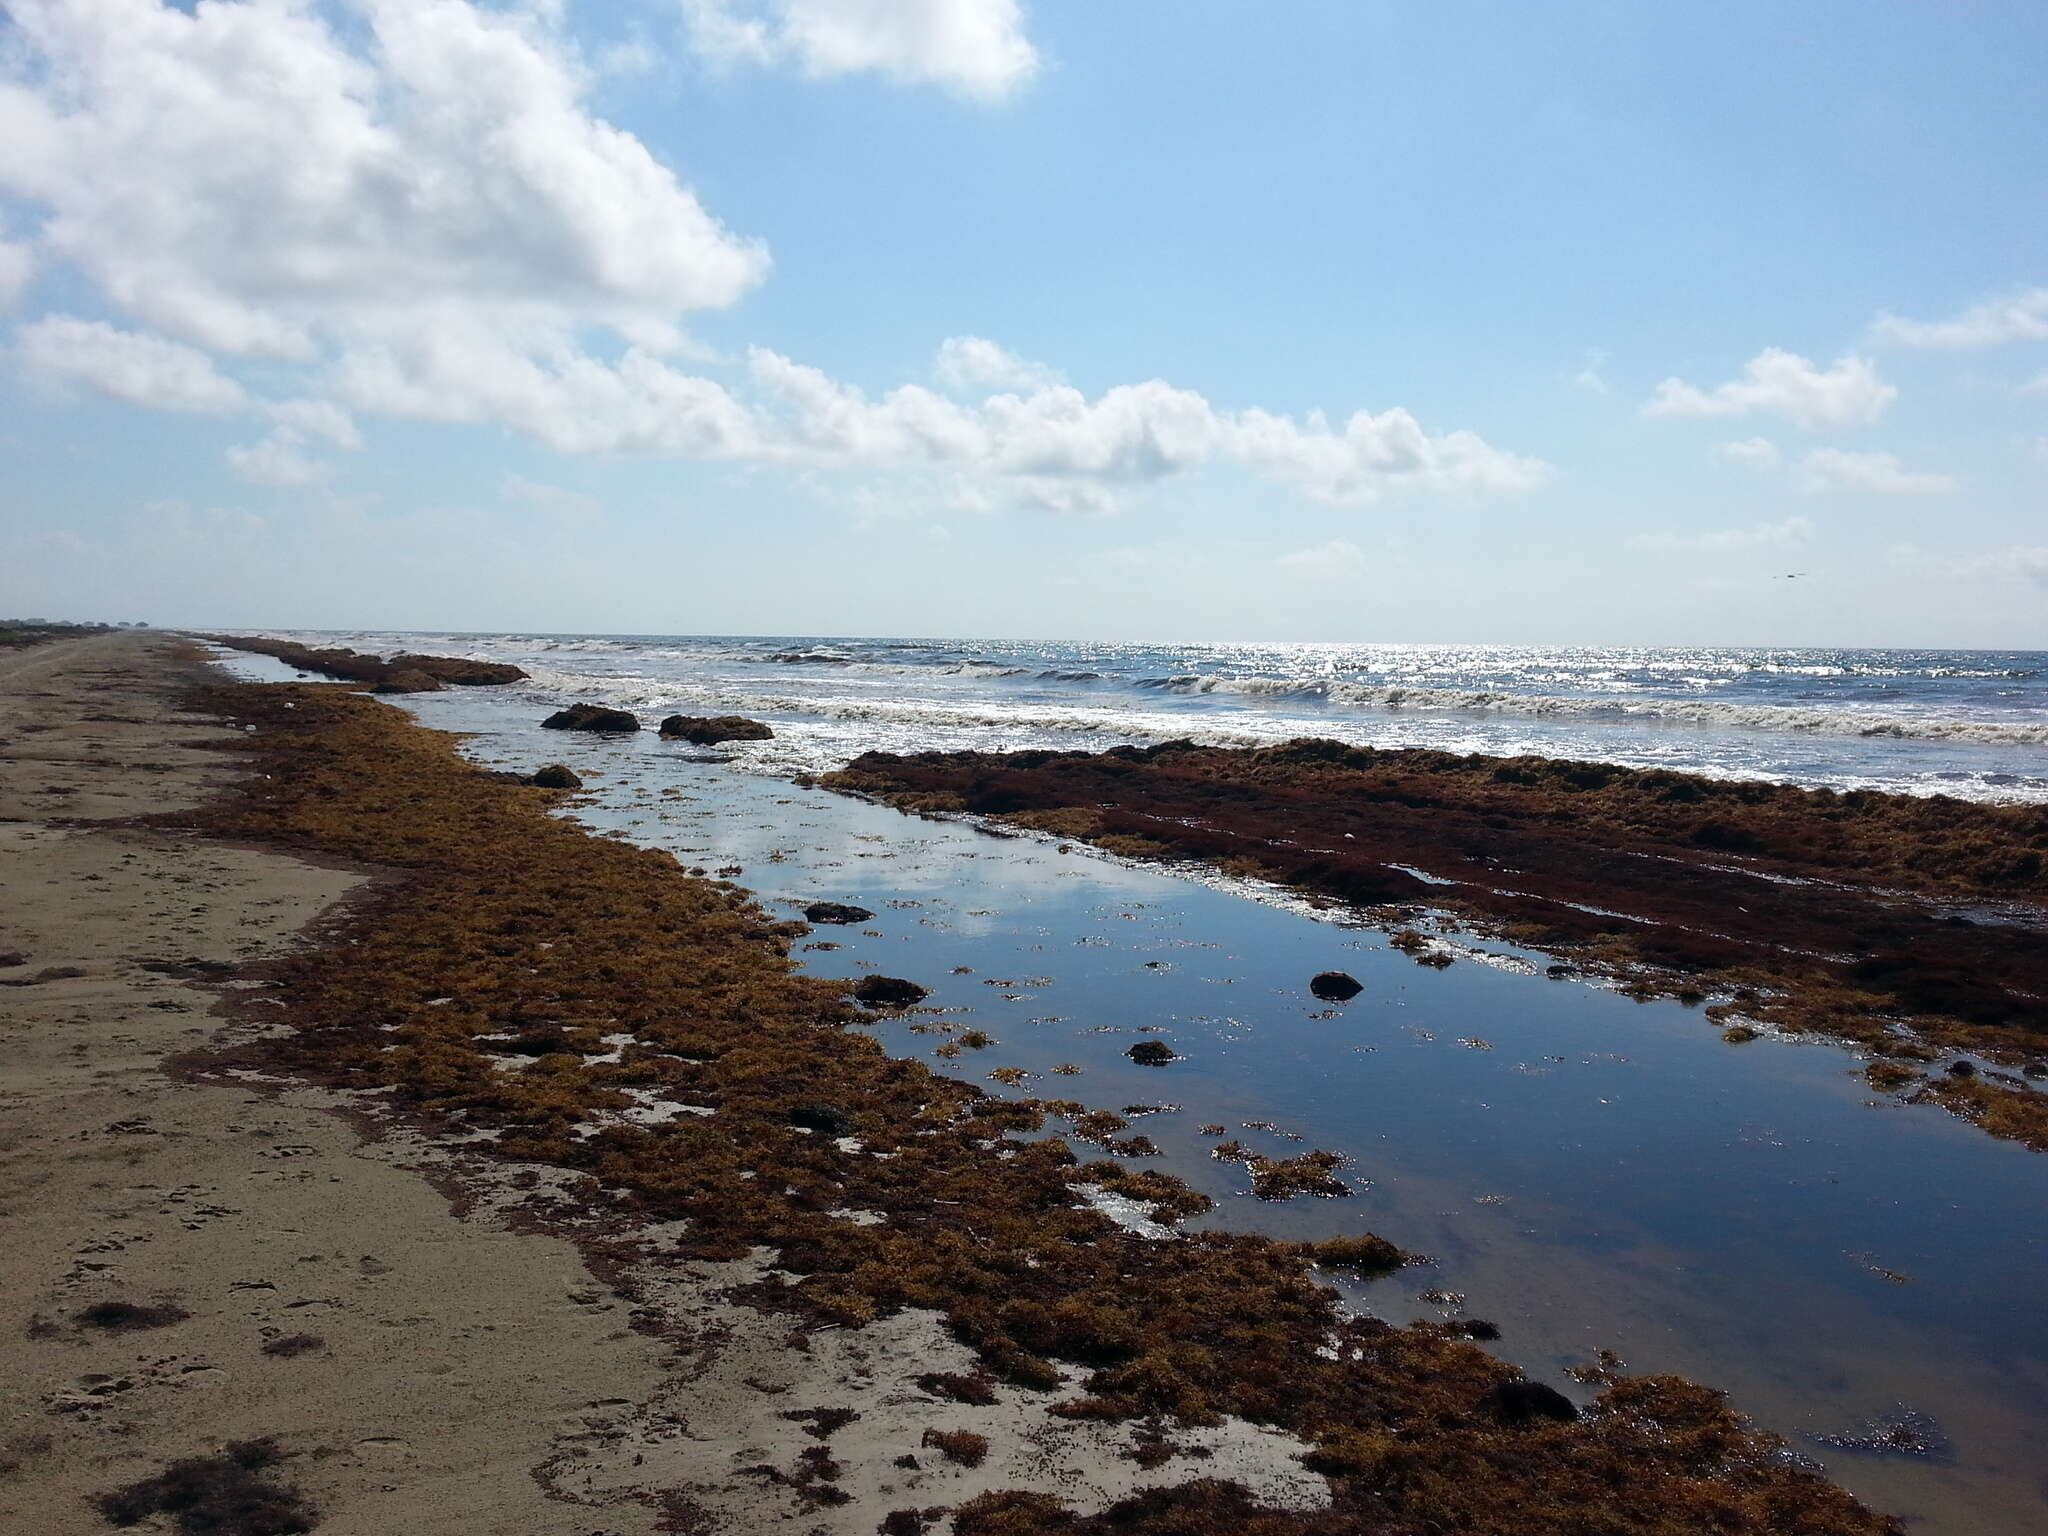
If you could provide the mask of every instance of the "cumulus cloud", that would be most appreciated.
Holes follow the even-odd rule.
[[[1396,408],[1377,414],[1361,410],[1334,427],[1322,412],[1311,412],[1300,421],[1253,408],[1225,422],[1223,438],[1232,457],[1323,500],[1335,502],[1371,501],[1388,490],[1499,493],[1529,490],[1547,481],[1551,472],[1547,463],[1498,450],[1473,433],[1459,430],[1431,437],[1408,410]]]
[[[1814,526],[1805,516],[1795,516],[1778,523],[1761,523],[1751,528],[1724,530],[1693,534],[1666,532],[1636,534],[1627,541],[1632,547],[1649,549],[1718,552],[1754,548],[1803,544],[1813,536]]]
[[[1962,489],[1960,479],[1948,474],[1907,470],[1895,455],[1883,452],[1849,452],[1832,449],[1818,449],[1805,456],[1800,465],[1803,488],[1816,493],[1843,491],[1905,496],[1940,496],[1956,494]]]
[[[335,447],[351,450],[362,449],[363,441],[359,428],[350,414],[331,401],[311,398],[296,398],[269,404],[264,408],[267,415],[277,424],[280,434],[287,434],[297,441],[319,439]]]
[[[997,392],[1030,392],[1065,382],[1055,369],[1019,358],[994,342],[979,337],[963,336],[946,339],[939,348],[933,372],[941,386],[957,394],[982,396]]]
[[[717,62],[792,66],[813,78],[870,72],[903,82],[936,84],[971,97],[998,99],[1014,91],[1035,73],[1040,58],[1025,33],[1019,0],[681,0],[689,35],[696,50]]]
[[[1877,420],[1897,396],[1897,389],[1881,380],[1872,361],[1847,355],[1825,370],[1798,354],[1770,347],[1748,362],[1741,377],[1706,391],[1675,377],[1662,382],[1642,411],[1644,416],[1671,418],[1739,417],[1756,412],[1780,416],[1805,431],[1818,431],[1866,425]]]
[[[1226,458],[1335,502],[1363,502],[1393,490],[1510,491],[1530,488],[1546,478],[1548,466],[1495,449],[1471,432],[1429,435],[1407,411],[1358,412],[1335,428],[1318,412],[1298,419],[1256,410],[1221,413],[1204,396],[1157,380],[1113,388],[1092,399],[1069,385],[1049,385],[1025,394],[1003,393],[969,406],[913,385],[897,389],[877,400],[771,351],[751,354],[753,380],[771,394],[777,425],[756,430],[756,441],[821,464],[858,463],[898,467],[944,464],[1017,481],[1032,499],[1049,506],[1074,499],[1075,491],[1054,489],[1086,482],[1100,488],[1146,484]]]
[[[671,332],[679,312],[730,304],[766,273],[766,252],[726,231],[641,143],[584,110],[578,70],[518,18],[486,12],[462,0],[362,0],[346,36],[305,4],[205,4],[188,11],[149,0],[21,0],[9,6],[20,64],[0,91],[0,186],[46,212],[41,234],[47,254],[80,268],[120,307],[171,337],[229,354],[314,358],[325,345],[430,327],[450,308],[531,334],[602,324],[644,340]]]
[[[1780,463],[1781,455],[1775,443],[1761,436],[1724,443],[1720,450],[1722,456],[1732,461],[1760,468],[1770,468]]]
[[[233,471],[266,486],[312,485],[331,469],[315,452],[362,446],[358,415],[509,428],[561,453],[654,456],[930,477],[963,488],[961,502],[1101,513],[1128,491],[1220,461],[1242,465],[1328,501],[1362,503],[1391,492],[1510,492],[1540,483],[1549,469],[1464,432],[1432,434],[1401,408],[1338,419],[1219,409],[1200,394],[1154,379],[1087,394],[984,337],[953,337],[939,349],[932,388],[911,383],[875,396],[774,351],[755,348],[725,377],[685,370],[687,313],[734,302],[766,273],[765,251],[723,227],[639,140],[592,115],[582,99],[589,77],[531,6],[493,12],[464,0],[355,0],[341,13],[293,0],[180,8],[155,0],[16,0],[12,49],[0,54],[0,186],[35,216],[38,251],[89,279],[124,325],[53,314],[23,327],[14,350],[25,367],[143,406],[266,420],[270,435],[230,452]],[[1017,7],[1006,0],[777,0],[713,10],[816,72],[879,67],[990,88],[1027,70]]]
[[[29,370],[49,378],[80,385],[110,398],[157,409],[217,414],[241,411],[249,402],[240,385],[221,374],[204,352],[161,337],[122,330],[103,322],[51,314],[21,328],[14,343],[17,357]]]
[[[256,443],[229,447],[223,455],[229,467],[239,478],[253,484],[285,489],[300,489],[323,483],[331,473],[331,465],[306,457],[297,443],[283,435],[274,435]]]
[[[25,244],[0,238],[0,313],[5,313],[16,307],[26,292],[35,274],[35,258],[32,249]]]
[[[1871,328],[1876,340],[1914,347],[1956,349],[1991,346],[2015,340],[2048,340],[2048,288],[2036,288],[2006,297],[1980,303],[1945,321],[1921,322],[1884,312]]]

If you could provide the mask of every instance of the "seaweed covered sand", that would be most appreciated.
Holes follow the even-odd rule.
[[[274,976],[301,1026],[275,1048],[285,1067],[348,1087],[380,1089],[491,1154],[576,1175],[583,1200],[621,1221],[680,1221],[679,1261],[734,1261],[770,1248],[776,1265],[744,1298],[797,1330],[864,1327],[913,1307],[938,1313],[992,1383],[1042,1394],[1050,1416],[1131,1422],[1139,1438],[1230,1417],[1298,1434],[1333,1494],[1328,1509],[1250,1512],[1244,1491],[1198,1474],[1103,1514],[1120,1531],[1527,1531],[1532,1529],[1885,1531],[1894,1528],[1749,1429],[1716,1393],[1674,1378],[1614,1379],[1583,1415],[1541,1413],[1512,1370],[1441,1327],[1346,1317],[1303,1245],[1214,1231],[1149,1242],[1077,1203],[1086,1187],[1129,1188],[1119,1163],[1080,1161],[1062,1139],[1018,1140],[1047,1110],[930,1074],[846,1027],[860,1015],[844,984],[798,976],[786,957],[792,934],[730,885],[690,878],[668,856],[589,836],[548,816],[547,793],[497,781],[456,759],[445,739],[344,688],[276,686],[226,689],[201,702],[259,727],[246,745],[264,777],[202,819],[208,829],[400,870],[331,943],[288,962]],[[1044,1495],[993,1492],[954,1512],[960,1531],[1089,1529]],[[834,1506],[836,1479],[814,1466],[799,1482],[810,1507]],[[1187,1208],[1160,1175],[1145,1176],[1157,1220]]]
[[[1640,994],[1722,999],[1708,1010],[1738,1041],[1755,1033],[1744,1020],[1847,1038],[1873,1052],[1872,1087],[1935,1099],[1994,1134],[2048,1149],[2048,1095],[2029,1086],[2048,1067],[2048,808],[1793,788],[1599,764],[1356,748],[1323,740],[1262,750],[1219,749],[1180,743],[1093,753],[866,755],[823,782],[910,810],[976,812],[1146,859],[1192,859],[1370,910],[1397,928],[1428,908],[1622,981]],[[1406,941],[1424,963],[1444,963],[1443,952],[1412,931]],[[1968,1059],[1939,1066],[1947,1051],[1983,1057],[1985,1069]]]

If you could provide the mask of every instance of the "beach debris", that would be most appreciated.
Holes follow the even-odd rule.
[[[106,1301],[89,1306],[74,1315],[73,1321],[81,1326],[112,1332],[134,1332],[163,1328],[185,1320],[191,1316],[187,1310],[173,1304],[141,1304],[123,1301]]]
[[[526,679],[528,673],[514,665],[481,661],[462,657],[445,657],[411,653],[401,653],[388,659],[385,665],[397,672],[419,672],[443,683],[458,686],[497,686]]]
[[[664,738],[685,740],[697,745],[711,746],[734,740],[748,741],[773,739],[773,730],[764,723],[739,716],[694,717],[677,714],[664,718],[659,727],[659,735]]]
[[[1359,1236],[1330,1239],[1304,1245],[1305,1251],[1314,1263],[1325,1268],[1344,1270],[1365,1277],[1372,1277],[1393,1272],[1411,1261],[1412,1256],[1377,1234],[1366,1233]]]
[[[1170,1046],[1158,1041],[1144,1041],[1130,1047],[1125,1054],[1132,1060],[1140,1065],[1159,1066],[1181,1058]]]
[[[526,781],[533,786],[553,789],[574,790],[584,787],[582,779],[565,765],[557,763],[545,766],[534,773]]]
[[[988,1437],[969,1431],[944,1431],[936,1429],[926,1429],[921,1442],[923,1447],[936,1449],[948,1460],[969,1468],[979,1466],[986,1457],[989,1449]]]
[[[787,1112],[786,1119],[791,1126],[837,1137],[849,1135],[858,1127],[855,1117],[843,1109],[834,1106],[817,1104],[795,1106]]]
[[[999,1401],[994,1379],[984,1372],[968,1375],[944,1372],[929,1372],[915,1378],[916,1387],[932,1396],[974,1406],[989,1406]]]
[[[1252,1175],[1254,1192],[1263,1201],[1282,1202],[1306,1193],[1322,1198],[1344,1198],[1352,1193],[1334,1174],[1345,1160],[1340,1154],[1317,1150],[1289,1159],[1273,1159],[1249,1149],[1234,1139],[1211,1149],[1216,1160],[1242,1163]]]
[[[898,1008],[911,1006],[928,996],[928,989],[910,980],[879,975],[867,975],[854,986],[853,994],[857,1000],[869,1006]]]
[[[461,686],[493,686],[524,680],[528,674],[514,665],[404,652],[387,659],[345,648],[311,648],[292,641],[214,635],[202,637],[215,643],[250,653],[268,655],[302,672],[373,685],[373,691],[391,693],[435,691],[445,684]]]
[[[307,1332],[273,1337],[260,1346],[261,1353],[278,1358],[291,1358],[326,1348],[326,1340],[322,1337]]]
[[[374,684],[371,691],[378,694],[411,694],[446,690],[447,685],[431,674],[415,669],[393,671]]]
[[[158,1514],[171,1515],[180,1531],[234,1533],[240,1536],[291,1536],[314,1529],[315,1514],[297,1491],[271,1481],[267,1473],[284,1458],[273,1437],[228,1444],[219,1455],[173,1461],[163,1471],[98,1497],[92,1502],[111,1525],[131,1528]]]
[[[1512,1425],[1524,1425],[1540,1420],[1570,1423],[1579,1417],[1579,1409],[1562,1393],[1548,1385],[1523,1379],[1502,1382],[1482,1401],[1502,1422]]]
[[[781,1411],[778,1417],[804,1426],[804,1433],[820,1441],[827,1440],[840,1429],[862,1417],[858,1411],[846,1407],[826,1408]]]
[[[1348,1001],[1363,991],[1362,984],[1348,974],[1340,971],[1325,971],[1312,978],[1309,985],[1311,993],[1320,1000],[1338,1002]]]
[[[542,722],[543,728],[602,733],[626,733],[639,731],[641,727],[638,717],[630,712],[587,703],[576,703],[554,713]]]
[[[872,911],[854,905],[831,902],[817,902],[804,907],[804,918],[813,923],[842,924],[853,924],[871,920],[875,915]]]

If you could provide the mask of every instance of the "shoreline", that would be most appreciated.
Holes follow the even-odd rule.
[[[954,1339],[974,1345],[966,1392],[1035,1414],[1034,1437],[1088,1430],[1117,1467],[1170,1485],[1228,1465],[1189,1431],[1103,1413],[1235,1419],[1240,1411],[1312,1434],[1338,1504],[1329,1515],[1276,1513],[1274,1530],[1322,1530],[1327,1520],[1424,1518],[1434,1489],[1456,1486],[1466,1529],[1503,1529],[1544,1480],[1610,1465],[1642,1530],[1696,1529],[1661,1490],[1700,1478],[1707,1441],[1729,1509],[1789,1498],[1821,1511],[1819,1529],[1889,1529],[1818,1479],[1785,1465],[1711,1396],[1667,1379],[1609,1385],[1607,1409],[1573,1422],[1510,1423],[1495,1399],[1510,1373],[1442,1328],[1338,1318],[1296,1245],[1207,1232],[1151,1245],[1072,1203],[1075,1185],[1120,1178],[1101,1164],[1076,1172],[1049,1143],[1008,1140],[1039,1112],[888,1059],[819,1012],[831,988],[789,977],[783,946],[731,887],[688,879],[672,862],[546,818],[546,795],[489,782],[407,720],[343,689],[234,685],[234,713],[262,727],[250,744],[273,775],[265,789],[205,815],[210,830],[415,866],[347,953],[308,951],[283,962],[278,976],[312,1023],[289,1042],[297,1061],[404,1091],[428,1114],[459,1112],[461,1135],[503,1153],[629,1192],[633,1209],[601,1200],[614,1262],[651,1262],[619,1248],[618,1218],[689,1224],[663,1264],[743,1265],[766,1238],[781,1248],[782,1280],[748,1295],[801,1327],[861,1339],[872,1314],[914,1319],[934,1307],[954,1313]],[[846,1493],[876,1472],[835,1460],[849,1443],[778,1421],[789,1460],[756,1462],[754,1507],[802,1508],[834,1529],[873,1529],[881,1492]],[[464,895],[491,895],[536,847],[577,868],[572,888],[595,912],[548,906],[549,939],[487,923],[486,946],[515,953],[477,954],[477,908],[448,898],[409,909],[405,890],[434,883],[436,858],[453,858]],[[748,1020],[745,1043],[706,1038],[716,1019],[676,1023],[643,982],[676,982],[673,922],[647,923],[647,879],[722,935],[705,961]],[[788,1124],[792,1091],[817,1096],[823,1067],[855,1123],[858,1153]],[[569,930],[608,945],[612,971],[632,954],[640,987],[543,956]],[[1148,1520],[1189,1505],[1239,1519],[1243,1497],[1213,1480],[1153,1498]],[[917,1470],[951,1508],[973,1490],[941,1449]],[[1011,1500],[968,1516],[1033,1521],[1004,1529],[1067,1529],[1045,1504]],[[505,1041],[498,1024],[544,995],[549,1039]],[[1290,1457],[1274,1463],[1267,1433],[1266,1491],[1313,1492]],[[758,1042],[765,1032],[801,1047],[801,1088]],[[1221,1323],[1255,1293],[1267,1326],[1251,1341]],[[494,993],[483,1010],[426,978],[456,974]],[[968,1406],[912,1387],[896,1414]],[[459,829],[489,824],[488,870],[458,868],[480,851]],[[521,992],[515,961],[541,962],[549,974],[540,994]],[[1511,1491],[1480,1492],[1503,1457],[1522,1470]],[[640,909],[626,927],[604,886],[622,883]],[[970,1208],[964,1217],[934,1203],[935,1179]],[[1136,1304],[1130,1279],[1167,1264],[1176,1280],[1154,1275]],[[1322,1361],[1333,1326],[1353,1359]],[[1254,1383],[1277,1369],[1289,1380],[1285,1393]],[[742,1168],[725,1119],[744,1130]],[[1360,1390],[1381,1408],[1359,1423]],[[516,1073],[484,1058],[523,1055]],[[791,1194],[767,1196],[771,1168]],[[983,1487],[1027,1488],[1009,1476]]]

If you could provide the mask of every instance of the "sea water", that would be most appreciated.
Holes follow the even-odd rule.
[[[1371,746],[1573,758],[1840,789],[1872,789],[1993,801],[2048,801],[2048,652],[1360,645],[1168,645],[799,637],[596,636],[292,631],[285,637],[383,652],[411,649],[513,662],[531,673],[536,694],[596,700],[641,712],[744,713],[776,724],[777,742],[749,761],[780,773],[825,772],[863,751],[1084,749],[1185,737],[1212,745],[1259,746],[1311,735]]]

